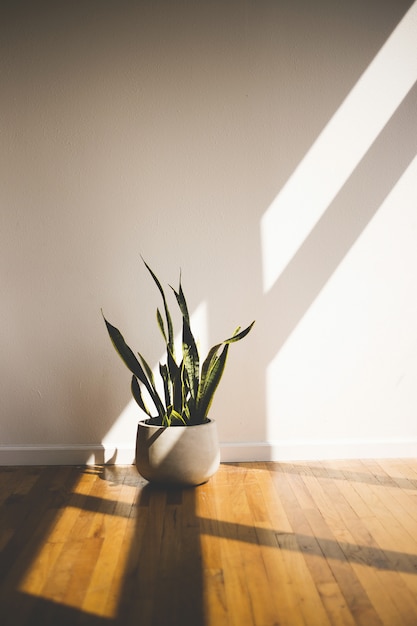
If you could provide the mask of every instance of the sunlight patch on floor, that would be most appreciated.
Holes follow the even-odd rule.
[[[104,480],[97,480],[97,472],[90,468],[81,477],[73,489],[72,496],[75,500],[59,511],[55,511],[56,517],[49,533],[20,582],[18,590],[23,593],[64,605],[83,612],[106,618],[116,618],[131,544],[134,535],[135,519],[130,514],[134,499],[135,486],[118,482],[117,472],[112,471],[114,482],[109,482],[109,476]],[[91,573],[91,562],[95,564]],[[85,497],[85,508],[82,506]]]

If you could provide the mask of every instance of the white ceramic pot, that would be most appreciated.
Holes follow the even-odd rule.
[[[217,471],[220,463],[220,454],[216,423],[212,419],[205,423],[193,426],[178,426],[164,427],[152,424],[152,420],[140,421],[137,429],[136,452],[136,466],[139,473],[149,481],[163,484],[192,485],[198,485],[208,481],[211,476]]]

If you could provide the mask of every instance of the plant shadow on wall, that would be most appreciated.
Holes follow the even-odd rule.
[[[357,564],[380,570],[416,574],[417,558],[414,554],[337,540],[327,533],[324,537],[310,532],[291,504],[293,498],[285,486],[292,473],[302,470],[276,463],[276,488],[288,511],[293,510],[292,532],[285,532],[271,524],[249,525],[238,510],[230,517],[231,505],[214,513],[213,499],[218,507],[222,499],[215,493],[220,491],[227,500],[248,495],[256,482],[245,484],[246,469],[238,466],[230,483],[214,480],[196,488],[155,488],[139,478],[132,467],[36,468],[25,471],[31,474],[30,489],[18,494],[23,471],[16,468],[6,469],[11,487],[3,506],[0,530],[4,545],[0,557],[0,606],[3,626],[46,624],[101,626],[126,626],[133,624],[160,626],[181,624],[207,625],[206,589],[216,590],[217,609],[227,613],[225,589],[230,582],[228,576],[246,576],[253,562],[252,545],[272,547],[278,552],[295,552],[326,561],[343,589],[340,565]],[[238,546],[238,567],[222,562],[216,538],[226,539]],[[343,478],[350,482],[366,482],[368,478],[346,471]],[[13,534],[8,526],[8,521],[19,519]],[[348,584],[352,585],[353,570],[349,569]],[[250,603],[244,593],[239,600]]]

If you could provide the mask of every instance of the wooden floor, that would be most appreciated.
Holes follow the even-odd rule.
[[[386,461],[226,464],[207,484],[194,489],[170,490],[150,488],[137,474],[133,466],[57,467],[0,467],[0,622],[2,626],[79,626],[149,626],[242,626],[417,625],[417,461]]]

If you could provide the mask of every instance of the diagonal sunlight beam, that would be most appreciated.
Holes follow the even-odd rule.
[[[405,97],[417,79],[417,1],[412,6],[400,22],[312,146],[263,216],[261,222],[261,243],[264,293],[269,291],[301,245],[330,204]]]

